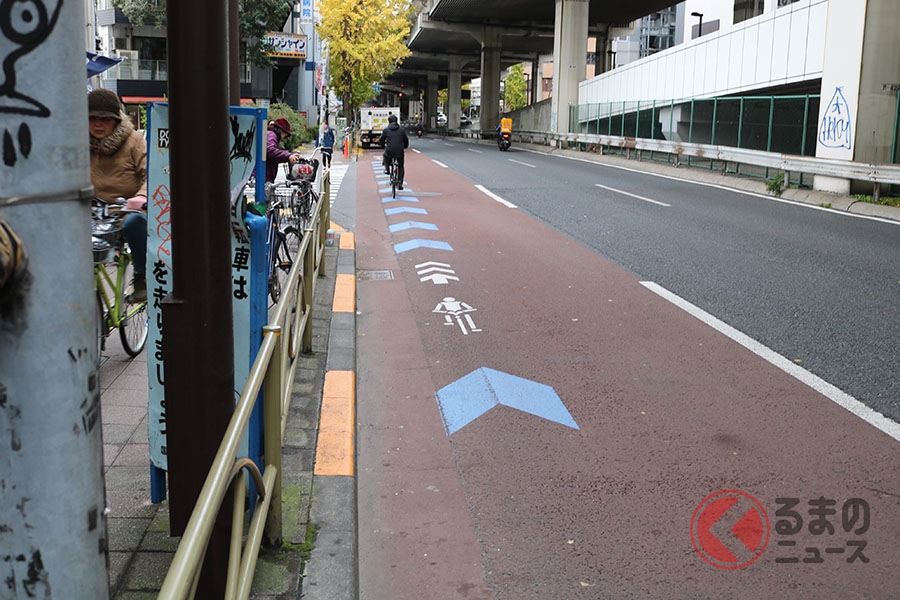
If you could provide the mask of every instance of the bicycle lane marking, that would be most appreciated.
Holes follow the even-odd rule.
[[[581,429],[576,432],[502,406],[464,424],[450,438],[484,547],[486,572],[510,574],[501,585],[521,592],[554,580],[560,588],[543,590],[542,597],[582,597],[595,587],[623,595],[649,592],[655,580],[673,578],[674,593],[757,597],[760,588],[786,595],[797,580],[813,586],[820,579],[829,590],[876,589],[890,580],[888,564],[899,557],[889,537],[898,523],[887,497],[871,490],[897,479],[897,444],[825,400],[822,396],[651,293],[634,277],[521,212],[486,202],[459,175],[442,178],[423,168],[420,174],[441,194],[422,198],[421,205],[455,251],[450,262],[461,281],[452,283],[453,294],[478,309],[479,336],[464,336],[434,318],[435,288],[420,282],[414,267],[431,257],[419,250],[397,256],[435,390],[439,390],[484,367],[552,385]],[[891,521],[869,539],[882,550],[880,566],[865,571],[833,564],[830,571],[773,571],[775,558],[789,558],[787,548],[774,544],[754,567],[750,588],[710,573],[699,555],[671,550],[691,544],[689,522],[698,502],[715,490],[743,486],[773,511],[776,497],[800,495],[811,501],[822,493],[841,499],[865,495],[874,512]],[[537,541],[557,558],[537,560],[526,540]],[[396,233],[389,242],[402,243],[404,237]],[[841,457],[832,457],[832,448],[841,448]],[[527,515],[542,515],[539,523]]]
[[[392,244],[389,223],[405,219],[403,212],[386,208],[378,189],[378,161],[373,159],[371,178],[365,168],[358,169],[356,251],[359,280],[357,288],[357,470],[359,537],[359,586],[371,598],[417,599],[424,597],[450,597],[463,588],[470,599],[493,599],[481,566],[481,551],[449,445],[434,400],[434,388],[426,365],[404,281],[399,277],[364,277],[364,273],[399,274],[398,254]],[[420,180],[422,164],[431,164],[421,155],[407,154],[408,176],[414,184]],[[423,234],[418,227],[403,230]],[[405,253],[433,252],[427,248]],[[423,222],[429,219],[425,210],[421,209]]]

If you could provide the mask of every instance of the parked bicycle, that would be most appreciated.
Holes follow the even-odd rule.
[[[290,201],[291,215],[295,226],[303,232],[312,226],[312,216],[319,199],[313,185],[318,171],[319,161],[313,157],[320,149],[316,147],[310,157],[298,156],[297,162],[290,166],[287,177],[291,191]]]
[[[96,198],[92,203],[92,242],[96,299],[97,347],[99,360],[105,347],[105,341],[113,329],[118,329],[123,348],[129,356],[136,357],[146,345],[148,331],[147,300],[136,302],[132,299],[133,268],[131,252],[121,232],[121,216],[132,211],[124,210],[124,200],[112,205]]]
[[[281,296],[282,289],[298,252],[302,238],[300,231],[295,225],[282,223],[285,216],[289,218],[292,213],[287,204],[289,197],[277,192],[284,187],[268,182],[265,189],[266,205],[264,212],[267,219],[267,241],[268,289],[272,302],[276,304]]]

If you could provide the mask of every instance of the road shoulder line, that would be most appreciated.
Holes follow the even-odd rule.
[[[852,397],[835,386],[827,382],[764,345],[654,282],[641,280],[640,284],[752,352],[826,397],[830,400],[896,440],[900,442],[900,424],[896,423]]]

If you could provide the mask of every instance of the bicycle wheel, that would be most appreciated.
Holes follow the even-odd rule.
[[[278,303],[295,257],[299,249],[301,238],[297,229],[292,225],[276,233],[274,242],[276,246],[272,258],[269,271],[269,293],[273,303]]]
[[[292,226],[299,227],[301,223],[301,210],[302,200],[296,187],[292,187],[289,204],[283,208],[280,214],[279,221],[283,227]]]
[[[302,226],[301,231],[311,228],[313,209],[317,206],[318,196],[311,188],[302,198],[301,207],[301,215],[300,219]]]
[[[121,296],[116,300],[120,307],[119,312],[119,332],[122,345],[127,354],[132,357],[137,356],[145,347],[148,335],[149,326],[147,308],[147,301],[135,302],[131,300],[132,292],[133,267],[129,261],[123,280],[123,288]]]
[[[398,173],[398,168],[396,162],[392,162],[390,170],[390,177],[392,193],[392,198],[396,198],[397,185]]]
[[[102,360],[102,352],[104,349],[107,329],[104,306],[100,293],[96,292],[95,313],[95,323],[97,342],[97,364],[99,365]]]

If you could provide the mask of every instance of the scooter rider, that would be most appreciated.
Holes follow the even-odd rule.
[[[392,158],[397,158],[399,171],[400,184],[397,189],[403,190],[402,186],[405,174],[404,159],[404,150],[409,147],[409,140],[406,131],[399,126],[397,116],[391,113],[388,118],[389,124],[383,131],[380,137],[380,142],[385,149],[383,155],[383,165],[385,174],[389,174],[389,166]]]

